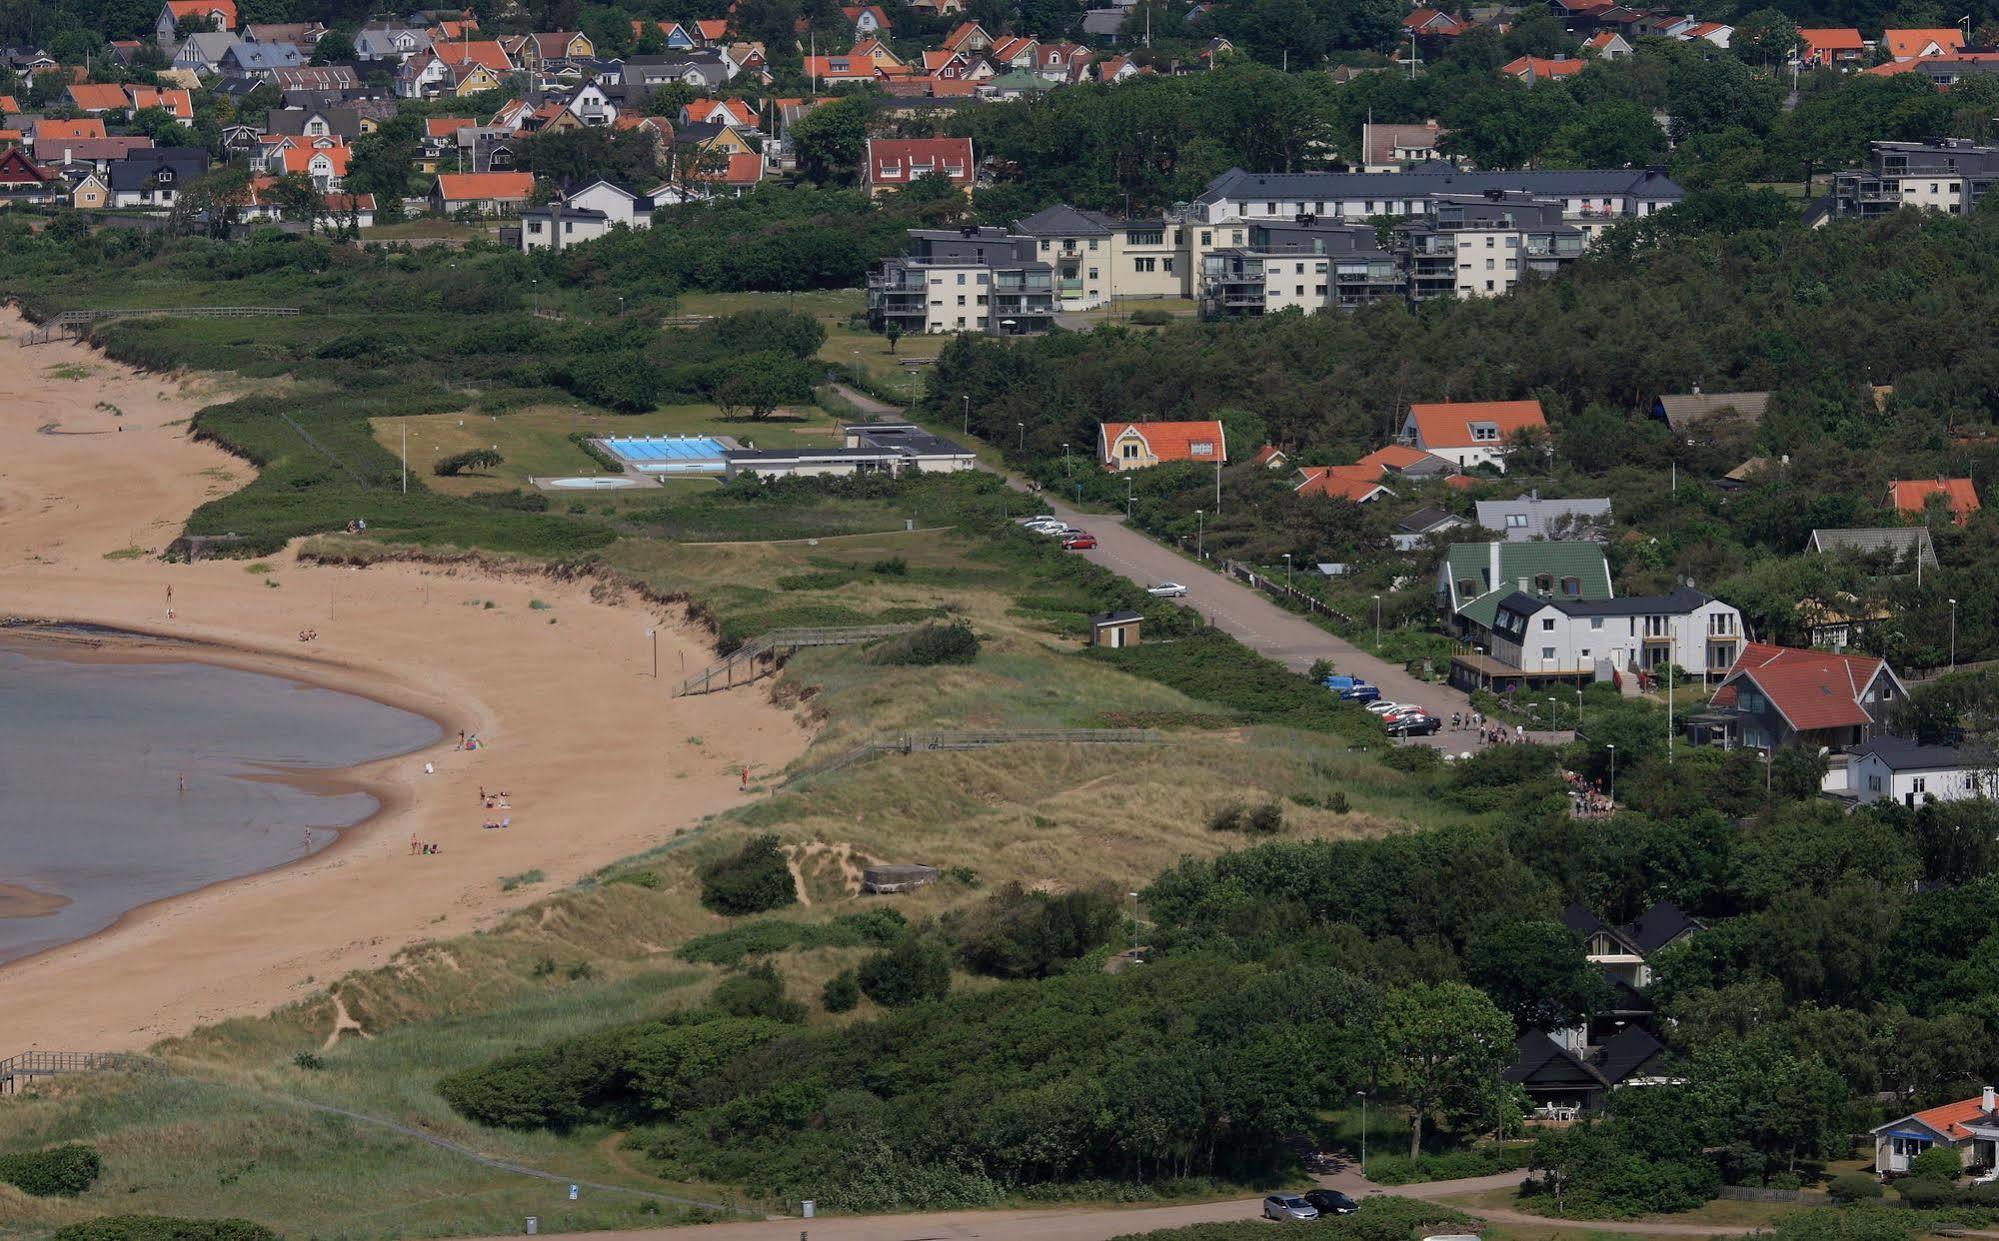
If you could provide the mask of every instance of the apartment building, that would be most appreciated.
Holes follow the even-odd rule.
[[[1409,298],[1418,302],[1437,298],[1491,295],[1509,292],[1520,279],[1530,275],[1550,276],[1581,256],[1586,240],[1583,229],[1565,222],[1563,203],[1554,199],[1495,189],[1480,195],[1441,195],[1433,202],[1431,214],[1397,227],[1397,248],[1407,268]]]
[[[1922,142],[1872,142],[1866,167],[1835,173],[1831,197],[1831,215],[1844,218],[1868,218],[1892,213],[1904,207],[1920,207],[1951,214],[1966,214],[1999,179],[1999,146],[1983,146],[1966,139],[1943,138]]]
[[[1035,258],[1033,239],[1013,236],[1005,229],[967,226],[956,230],[912,230],[912,253],[885,261],[868,279],[869,324],[877,330],[895,329],[904,334],[961,331],[1014,335],[1047,331],[1055,311],[1053,267]]]
[[[1733,665],[1743,643],[1743,624],[1738,609],[1684,585],[1665,595],[1591,600],[1549,597],[1519,589],[1500,601],[1489,634],[1491,657],[1538,676],[1608,679],[1610,673],[1653,672],[1670,664],[1692,675],[1724,676]]]
[[[1122,221],[1103,213],[1058,204],[1014,223],[1013,234],[1033,241],[1034,257],[1053,266],[1057,299],[1063,310],[1080,310],[1107,304],[1115,298],[1182,296],[1186,285],[1180,265],[1183,230],[1160,219]]]
[[[1198,296],[1203,317],[1257,315],[1295,308],[1310,314],[1331,307],[1350,308],[1403,294],[1406,286],[1395,256],[1380,247],[1376,230],[1370,225],[1302,217],[1289,223],[1249,225],[1247,244],[1212,251],[1203,257]]]

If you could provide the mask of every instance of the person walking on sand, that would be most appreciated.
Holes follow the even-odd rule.
[[[184,772],[178,774],[178,791],[183,795],[186,791],[186,781]]]
[[[174,620],[173,599],[173,589],[170,583],[165,587],[166,609],[166,619],[170,620]]]
[[[746,790],[748,770],[747,766],[741,767],[739,782],[739,789]]]

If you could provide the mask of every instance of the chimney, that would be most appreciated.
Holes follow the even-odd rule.
[[[1524,575],[1516,579],[1517,588],[1519,592],[1525,594],[1530,593],[1530,579]]]
[[[1992,1113],[1995,1109],[1995,1103],[1999,1103],[1999,1100],[1995,1100],[1995,1089],[1991,1086],[1985,1086],[1982,1092],[1982,1106],[1985,1113]]]
[[[1501,585],[1501,562],[1500,545],[1497,541],[1488,545],[1489,555],[1489,568],[1487,577],[1489,588],[1496,589]]]

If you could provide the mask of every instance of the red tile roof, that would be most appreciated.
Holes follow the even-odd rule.
[[[1503,446],[1518,431],[1529,428],[1546,428],[1545,416],[1537,400],[1490,402],[1444,402],[1411,404],[1410,411],[1421,444],[1432,450],[1438,447],[1480,447]],[[1498,441],[1474,438],[1470,429],[1472,423],[1492,423],[1498,428]]]
[[[1374,466],[1357,464],[1346,466],[1305,467],[1299,472],[1307,477],[1294,488],[1295,493],[1301,495],[1317,495],[1344,499],[1355,502],[1364,502],[1378,491],[1387,491],[1380,481],[1380,469]]]
[[[1856,28],[1823,28],[1807,29],[1801,28],[1796,33],[1807,50],[1807,54],[1820,51],[1863,51],[1866,44]]]
[[[425,135],[430,138],[439,139],[450,137],[460,129],[472,126],[476,123],[472,118],[462,117],[425,117],[424,122]]]
[[[1796,731],[1868,725],[1874,721],[1859,701],[1866,687],[1885,666],[1877,657],[1839,654],[1750,642],[1745,647],[1712,700],[1716,706],[1729,707],[1736,703],[1736,683],[1746,679],[1758,687]]]
[[[1940,495],[1946,497],[1949,510],[1955,515],[1957,524],[1966,524],[1971,513],[1979,510],[1981,505],[1970,478],[1937,478],[1924,480],[1905,480],[1891,482],[1888,500],[1891,506],[1904,514],[1919,515],[1925,512],[1931,498]]]
[[[191,121],[194,115],[189,91],[185,89],[160,89],[143,85],[127,85],[124,89],[131,107],[135,110],[151,107],[162,108],[177,119]]]
[[[432,50],[439,60],[448,65],[479,64],[497,73],[508,73],[515,67],[498,41],[492,40],[464,42],[448,42],[434,45]]]
[[[1110,455],[1113,445],[1129,431],[1136,431],[1156,461],[1215,461],[1217,452],[1226,460],[1225,432],[1219,420],[1200,421],[1146,422],[1125,422],[1100,424],[1100,452],[1104,454],[1102,464],[1109,466],[1116,463]],[[1196,455],[1192,447],[1196,442],[1209,444],[1210,452]]]
[[[69,98],[78,109],[87,112],[123,110],[129,105],[124,90],[120,85],[87,83],[71,85],[68,89]]]
[[[327,160],[332,178],[343,178],[347,172],[351,149],[343,145],[322,149],[294,148],[283,151],[280,156],[284,171],[288,174],[310,174],[314,160],[323,157]]]
[[[712,43],[726,38],[728,33],[728,19],[706,19],[696,21],[694,25],[700,37],[705,41]]]
[[[486,173],[447,173],[438,175],[436,185],[446,201],[524,200],[533,192],[534,174],[523,172],[490,172]]]
[[[233,0],[166,0],[165,9],[172,14],[176,22],[194,18],[207,19],[219,13],[224,19],[223,30],[234,30],[238,24],[237,12]]]
[[[911,183],[925,175],[942,174],[959,186],[969,186],[974,178],[973,146],[971,138],[934,138],[930,139],[871,139],[867,141],[866,178],[870,184],[901,185]]]
[[[1961,1123],[1984,1116],[1986,1110],[1981,1096],[1942,1105],[1913,1114],[1911,1118],[1921,1122],[1940,1133],[1954,1140],[1968,1140],[1974,1135]]]
[[[60,120],[44,119],[36,121],[31,129],[37,145],[52,140],[103,138],[107,136],[104,120],[96,118],[73,120]]]
[[[1357,464],[1365,466],[1374,466],[1384,470],[1401,470],[1422,461],[1432,455],[1408,445],[1392,444],[1378,449],[1360,458]]]
[[[1577,59],[1556,60],[1530,56],[1521,56],[1502,67],[1500,71],[1508,76],[1550,79],[1569,76],[1581,72],[1587,63]]]

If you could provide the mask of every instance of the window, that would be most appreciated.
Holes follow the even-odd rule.
[[[544,230],[540,221],[530,221],[528,225],[528,233],[538,235]]]
[[[1912,779],[1912,791],[1919,794],[1927,793],[1927,778],[1919,776]]]
[[[1544,632],[1551,632],[1555,630],[1556,624],[1554,618],[1542,618],[1541,627]]]
[[[1526,529],[1529,522],[1528,514],[1520,513],[1508,513],[1506,517],[1506,529]]]
[[[1543,594],[1551,593],[1553,586],[1553,578],[1552,574],[1544,572],[1536,575],[1534,579],[1534,587],[1537,592]]]
[[[1155,269],[1155,260],[1152,258],[1137,258],[1134,263],[1136,271],[1142,273],[1152,273]]]
[[[956,273],[956,284],[962,286],[966,284],[966,274],[962,272]]]
[[[1472,439],[1476,442],[1493,442],[1499,439],[1497,424],[1481,422],[1468,424]]]
[[[1592,617],[1590,620],[1590,627],[1592,631],[1601,631],[1603,628],[1603,617]]]
[[[1580,659],[1587,660],[1591,658],[1592,654],[1591,648],[1582,648],[1579,652]]]
[[[1870,792],[1882,792],[1883,784],[1881,777],[1877,774],[1870,774],[1867,779],[1867,785]]]
[[[1214,446],[1212,441],[1192,441],[1189,446],[1189,452],[1191,456],[1200,457],[1207,457],[1214,455]]]
[[[1139,446],[1136,442],[1126,441],[1120,446],[1122,459],[1135,460],[1139,455]]]
[[[1099,279],[1099,269],[1095,267],[1088,268],[1088,278],[1093,281]]]
[[[1202,247],[1209,247],[1212,243],[1212,232],[1209,230],[1204,230],[1200,232],[1199,242]]]
[[[966,295],[962,294],[958,294],[956,299],[957,305],[961,307],[966,306]]]
[[[1556,657],[1556,648],[1551,646],[1545,646],[1541,648],[1541,658],[1545,661],[1553,661]]]
[[[1490,271],[1495,270],[1495,259],[1488,257],[1484,262],[1485,270]]]
[[[976,284],[983,286],[989,284],[989,274],[982,272],[976,275]]]
[[[1517,268],[1517,260],[1510,257],[1505,260],[1504,265],[1505,270],[1514,272]]]
[[[1491,249],[1495,247],[1496,239],[1492,236],[1489,235],[1485,237],[1485,247]]]
[[[1561,582],[1561,593],[1568,597],[1579,597],[1581,593],[1581,586],[1580,579],[1574,576],[1564,576]]]
[[[1240,246],[1239,245],[1243,244],[1244,234],[1243,230],[1231,230],[1231,244]]]
[[[1275,215],[1277,212],[1277,202],[1268,202],[1265,204],[1266,214]]]
[[[1470,579],[1459,579],[1456,584],[1456,593],[1463,599],[1467,601],[1476,597],[1480,593],[1476,583]]]
[[[1518,236],[1510,235],[1505,240],[1506,248],[1511,249],[1517,249],[1520,244],[1520,240]]]
[[[1175,260],[1171,257],[1166,257],[1162,259],[1162,270],[1164,274],[1173,274]]]
[[[1051,242],[1047,239],[1042,239],[1039,243],[1039,250],[1043,253],[1049,253],[1051,246]]]
[[[1093,252],[1099,248],[1097,239],[1092,238],[1088,242],[1087,249]]]
[[[1164,238],[1163,230],[1127,230],[1125,239],[1128,245],[1150,245],[1154,246],[1163,244]]]
[[[1304,285],[1296,285],[1294,288],[1294,296],[1302,298],[1304,294]]]

